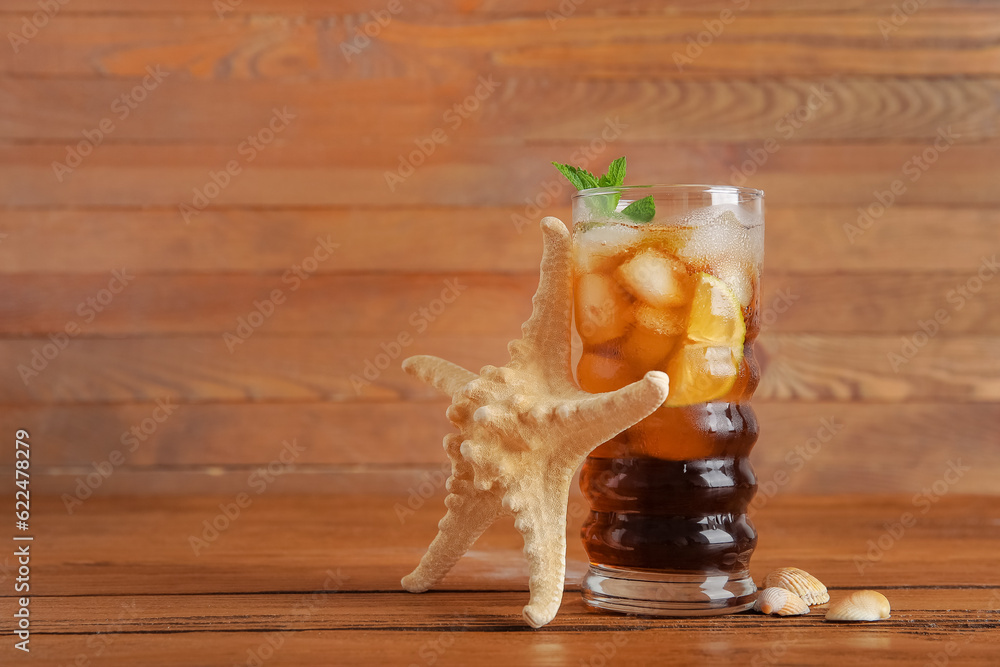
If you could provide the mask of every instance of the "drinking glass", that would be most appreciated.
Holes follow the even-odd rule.
[[[655,413],[596,449],[583,466],[580,483],[591,509],[580,532],[591,563],[582,585],[585,602],[594,607],[622,612],[655,615],[712,615],[743,611],[752,605],[756,589],[747,568],[758,537],[745,512],[757,488],[748,456],[758,436],[758,423],[749,401],[760,377],[752,346],[759,330],[760,273],[763,255],[763,191],[729,186],[673,185],[582,189],[573,198],[574,307],[576,327],[584,346],[576,374],[584,391],[603,392],[621,388],[654,369],[668,373],[670,384],[668,399]]]

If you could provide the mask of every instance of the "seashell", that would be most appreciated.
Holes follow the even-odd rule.
[[[807,572],[798,568],[789,567],[781,568],[770,573],[764,578],[763,588],[778,587],[791,591],[801,598],[809,606],[825,604],[831,600],[826,586],[815,577]]]
[[[833,604],[828,610],[825,617],[825,621],[876,621],[890,618],[890,604],[885,596],[873,590],[862,590],[852,593],[847,597]]]
[[[783,616],[808,614],[809,606],[796,594],[786,589],[777,587],[770,587],[760,591],[753,607],[754,611],[766,614],[772,614]]]

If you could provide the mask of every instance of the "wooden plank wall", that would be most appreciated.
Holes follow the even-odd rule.
[[[390,485],[405,493],[441,468],[444,402],[398,369],[405,353],[438,353],[473,367],[505,360],[505,346],[529,311],[541,246],[536,224],[544,213],[568,217],[568,195],[548,161],[586,161],[595,169],[627,153],[630,182],[743,182],[766,190],[768,203],[762,383],[755,401],[763,426],[755,463],[773,492],[919,492],[941,478],[953,461],[967,468],[956,489],[971,492],[998,491],[1000,411],[1000,175],[1000,6],[971,0],[929,0],[907,15],[897,2],[745,0],[676,1],[278,0],[177,0],[166,5],[132,0],[71,0],[47,17],[34,0],[8,0],[0,11],[0,102],[0,433],[31,430],[37,487],[63,493],[244,491],[255,468],[279,459],[284,441],[295,442],[295,469],[275,479],[273,489],[332,492]],[[282,301],[237,345],[224,338],[277,290]],[[930,337],[920,331],[937,314],[941,322]],[[378,364],[367,385],[351,381]],[[448,306],[437,301],[447,289],[458,295]]]

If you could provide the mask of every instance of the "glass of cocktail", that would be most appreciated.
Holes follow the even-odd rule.
[[[574,304],[576,326],[584,347],[576,371],[581,388],[591,392],[612,391],[642,378],[648,370],[662,370],[670,376],[668,401],[652,415],[596,449],[584,463],[580,485],[592,508],[581,533],[591,564],[583,583],[583,597],[590,606],[623,612],[662,615],[709,615],[742,611],[752,606],[756,589],[747,567],[758,537],[745,512],[757,486],[748,456],[758,436],[757,420],[748,402],[760,378],[752,347],[759,329],[759,300],[764,228],[763,191],[728,186],[672,185],[581,189],[573,198]]]

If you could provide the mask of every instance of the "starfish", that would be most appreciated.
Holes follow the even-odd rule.
[[[592,394],[581,390],[574,381],[571,368],[571,242],[569,232],[559,218],[547,217],[541,221],[544,245],[538,288],[533,299],[533,313],[522,326],[522,338],[509,343],[510,362],[501,368],[487,365],[477,374],[443,359],[431,356],[414,356],[403,361],[403,369],[453,398],[445,414],[460,431],[444,437],[444,447],[453,465],[447,484],[446,513],[439,525],[439,531],[415,570],[402,579],[402,587],[411,592],[424,592],[441,580],[489,526],[502,516],[513,513],[515,527],[522,535],[529,568],[530,598],[522,613],[526,622],[536,629],[553,620],[560,606],[564,588],[567,502],[573,473],[593,449],[652,413],[667,397],[669,385],[667,374],[650,370],[643,379],[610,393]]]

